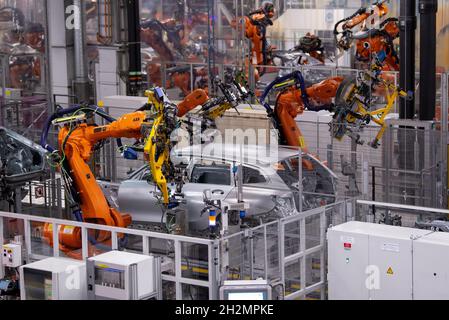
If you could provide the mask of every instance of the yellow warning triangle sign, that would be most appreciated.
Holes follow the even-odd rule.
[[[389,267],[387,271],[388,276],[389,275],[393,275],[393,271],[392,267]]]

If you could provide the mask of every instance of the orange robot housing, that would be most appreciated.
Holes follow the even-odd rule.
[[[394,46],[393,41],[399,37],[400,30],[399,23],[397,18],[388,18],[377,26],[376,25],[377,20],[383,19],[389,12],[386,1],[380,1],[368,8],[361,8],[351,16],[340,21],[336,24],[334,30],[335,40],[338,47],[343,50],[348,50],[351,48],[353,41],[356,41],[356,57],[358,61],[369,63],[375,54],[379,54],[381,52],[385,52],[386,57],[383,70],[388,71],[399,71],[399,59]],[[352,29],[359,27],[359,33]]]
[[[268,43],[266,37],[266,30],[268,26],[273,25],[272,19],[275,14],[274,4],[267,2],[259,9],[250,13],[241,20],[244,27],[245,35],[251,42],[251,54],[246,63],[246,68],[248,69],[250,64],[254,65],[263,66],[271,64],[271,61],[269,57],[269,53],[273,48]],[[256,82],[265,70],[255,70]],[[234,28],[238,29],[237,20],[234,20],[232,24]]]
[[[72,119],[61,128],[58,135],[59,155],[62,159],[60,163],[60,170],[73,181],[73,191],[80,210],[74,210],[75,215],[78,214],[77,219],[89,223],[120,227],[127,227],[132,223],[130,215],[121,213],[109,205],[88,164],[98,143],[109,138],[121,138],[142,139],[144,124],[151,121],[149,111],[137,111],[123,116],[107,125],[101,126],[92,125],[87,123],[74,123]],[[79,258],[79,253],[75,252],[81,247],[81,229],[63,225],[59,227],[59,249],[72,257]],[[208,100],[207,94],[202,90],[196,90],[178,105],[178,116],[181,117],[199,105]],[[100,244],[110,244],[110,233],[101,231],[89,235],[89,241]],[[53,247],[53,229],[52,224],[45,224],[44,229],[44,238]],[[48,150],[54,152],[46,143],[46,131],[48,132],[51,121],[58,117],[54,115],[48,122],[41,141],[41,145]],[[72,114],[79,114],[83,111],[96,111],[96,109],[87,107],[72,108]]]
[[[280,124],[281,135],[282,139],[281,143],[284,143],[290,146],[300,146],[305,152],[309,152],[303,137],[302,133],[295,119],[299,115],[303,113],[306,108],[303,98],[302,90],[295,86],[291,86],[278,95],[274,111],[276,117]],[[327,106],[331,105],[339,86],[344,79],[340,77],[333,77],[324,80],[317,84],[311,86],[306,89],[306,94],[309,100],[309,104],[312,106]]]
[[[131,219],[130,215],[120,213],[115,209],[110,207],[88,164],[92,156],[96,144],[102,140],[109,138],[133,138],[137,139],[141,138],[141,131],[142,125],[148,117],[147,112],[137,112],[125,115],[112,123],[104,126],[97,126],[84,123],[78,125],[70,124],[65,125],[59,132],[58,137],[58,143],[63,157],[62,170],[68,172],[73,181],[77,194],[82,215],[82,220],[89,223],[120,227],[126,227],[130,225]],[[65,252],[82,247],[81,246],[80,228],[72,228],[68,226],[60,226],[59,232],[60,240],[60,249]],[[110,235],[106,232],[98,232],[94,237],[96,242],[104,242],[109,240]],[[52,246],[52,225],[46,225],[44,228],[44,236]]]
[[[365,62],[370,62],[374,54],[384,51],[386,55],[385,63],[383,67],[383,71],[399,71],[399,59],[394,46],[393,41],[399,37],[400,30],[397,19],[393,18],[385,21],[380,30],[375,30],[369,33],[369,36],[363,39],[359,39],[356,44],[356,56],[357,60]]]

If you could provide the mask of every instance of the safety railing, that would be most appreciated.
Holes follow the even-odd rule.
[[[327,229],[330,225],[336,225],[345,222],[352,217],[353,200],[348,200],[308,211],[296,216],[289,217],[281,220],[280,225],[282,239],[281,243],[280,256],[282,275],[281,279],[285,286],[285,300],[306,299],[325,299],[326,295],[327,251],[326,233]]]
[[[362,221],[367,222],[401,226],[415,228],[423,228],[449,232],[449,225],[447,222],[447,218],[449,215],[449,210],[415,205],[389,203],[385,202],[357,199],[356,204],[355,215],[356,221]]]
[[[294,215],[290,217],[274,221],[218,239],[197,238],[135,229],[129,229],[29,215],[0,212],[0,244],[17,241],[17,237],[22,238],[25,250],[24,260],[28,263],[50,257],[67,257],[84,260],[94,255],[113,250],[122,250],[147,255],[151,254],[162,257],[162,275],[163,299],[217,299],[219,288],[224,280],[251,279],[264,278],[273,283],[281,285],[286,299],[325,297],[326,243],[325,234],[328,226],[344,222],[352,217],[353,199]],[[66,248],[50,244],[59,243],[64,233],[78,229],[81,237],[81,248],[70,251]],[[106,233],[111,240],[97,244],[92,237],[100,232]],[[2,265],[0,277],[5,273]]]
[[[291,216],[239,232],[226,237],[220,240],[220,272],[222,280],[248,280],[260,278],[267,279],[273,284],[280,284],[284,293],[284,298],[288,300],[303,299],[325,299],[326,295],[327,252],[326,237],[327,228],[331,225],[338,225],[354,218],[355,198],[296,214]]]
[[[141,248],[138,252],[147,255],[152,254],[159,255],[163,247],[167,250],[163,265],[162,284],[166,293],[170,292],[169,287],[174,288],[174,296],[164,296],[164,299],[188,299],[189,291],[191,286],[205,293],[204,299],[217,299],[218,285],[214,269],[216,265],[216,242],[212,240],[167,234],[141,230],[129,229],[50,218],[19,214],[0,212],[0,244],[7,243],[18,235],[23,235],[26,252],[26,262],[30,262],[50,257],[59,257],[63,256],[85,260],[92,255],[112,250],[127,250],[121,243],[123,238],[128,236],[135,246],[136,238],[140,238]],[[50,246],[49,243],[60,243],[60,228],[70,229],[79,228],[81,236],[81,249],[74,251],[61,251],[59,246]],[[201,248],[201,260],[204,264],[201,269],[197,263],[193,268],[194,274],[200,273],[201,277],[190,275],[192,268],[186,260],[190,257],[190,247]],[[91,235],[99,232],[107,232],[110,236],[110,244],[95,244]],[[51,237],[48,239],[44,237],[44,228],[51,231]],[[135,248],[130,250],[136,252]]]

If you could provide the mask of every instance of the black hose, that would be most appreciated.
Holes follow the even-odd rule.
[[[110,123],[116,121],[116,119],[107,114],[98,108],[97,107],[78,105],[79,106],[74,106],[66,109],[58,110],[48,118],[44,126],[41,137],[40,143],[43,148],[50,152],[54,152],[56,150],[52,146],[48,145],[47,140],[48,142],[48,136],[52,123],[52,121],[56,119],[64,116],[68,114],[72,114],[82,109],[89,110],[93,112],[101,117]],[[120,138],[118,138],[117,141],[118,146],[121,147],[123,145]]]

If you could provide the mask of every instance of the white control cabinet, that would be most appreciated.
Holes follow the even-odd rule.
[[[86,279],[86,266],[85,262],[66,258],[48,258],[43,260],[28,264],[19,268],[20,276],[21,300],[84,300],[87,298]]]
[[[157,283],[160,278],[160,274],[157,274],[156,259],[152,256],[143,255],[119,251],[112,251],[87,259],[87,273],[88,295],[89,300],[105,299],[122,300],[140,300],[152,298],[157,295]]]
[[[396,299],[405,300],[413,298],[412,250],[413,246],[413,239],[428,235],[430,231],[358,222],[349,222],[329,229],[328,235],[328,271],[329,299],[333,300],[358,299],[374,299],[378,300],[385,299]]]
[[[419,239],[413,242],[413,277],[414,299],[421,300],[449,300],[449,233],[439,232],[435,232]]]

